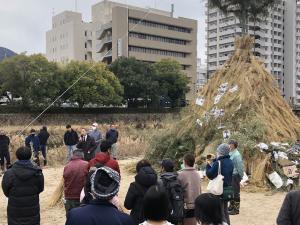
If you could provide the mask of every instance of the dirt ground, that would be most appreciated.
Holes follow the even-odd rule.
[[[272,193],[268,192],[264,193],[251,193],[243,191],[241,195],[242,200],[241,207],[241,211],[240,215],[231,217],[231,225],[275,225],[276,218],[284,197],[286,193]],[[61,225],[65,224],[65,212],[63,207],[56,207],[52,208],[48,207],[47,201],[58,184],[62,175],[63,167],[58,167],[56,168],[46,168],[43,170],[45,178],[45,191],[41,195],[41,225]],[[126,165],[134,163],[134,165],[136,160],[133,159],[129,160],[124,160],[120,161],[122,177],[121,189],[119,195],[122,203],[123,201],[130,183],[133,179],[134,175],[129,174],[125,169]],[[0,225],[6,225],[6,210],[7,200],[0,190]],[[205,188],[203,184],[203,191]]]

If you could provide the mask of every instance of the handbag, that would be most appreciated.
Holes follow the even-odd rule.
[[[212,180],[208,183],[207,189],[208,193],[209,193],[220,196],[221,195],[223,194],[223,185],[224,181],[223,180],[224,176],[222,175],[221,174],[221,163],[222,162],[218,161],[219,164],[218,173],[217,177]]]

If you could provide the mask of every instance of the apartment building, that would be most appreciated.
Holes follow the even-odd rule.
[[[68,12],[64,12],[54,17],[52,21],[61,21],[65,16],[70,14],[74,20],[68,24],[67,22],[53,26],[52,30],[47,32],[47,59],[55,61],[64,62],[65,58],[79,60],[87,60],[102,61],[109,64],[120,57],[132,57],[145,62],[152,63],[169,58],[177,60],[182,66],[182,70],[186,74],[190,81],[190,92],[187,96],[188,100],[192,99],[196,92],[197,48],[197,21],[181,17],[177,18],[173,17],[171,12],[154,9],[148,9],[136,7],[105,0],[104,0],[92,6],[92,19],[91,23],[82,22],[80,13]],[[59,33],[58,31],[74,30],[68,38],[68,47],[66,51],[57,50],[62,43],[54,44],[50,38]],[[87,36],[84,35],[87,30]]]
[[[207,66],[203,64],[202,63],[201,59],[199,57],[197,60],[197,77],[196,88],[196,92],[198,92],[207,82]]]
[[[253,50],[256,56],[261,58],[263,60],[268,71],[273,74],[278,83],[280,89],[284,96],[286,91],[284,65],[284,52],[285,25],[284,27],[286,5],[284,0],[282,0],[270,13],[269,17],[260,22],[248,21],[249,34],[255,37],[255,45]],[[242,30],[238,19],[232,14],[225,15],[218,9],[209,7],[209,5],[206,1],[206,13],[207,19],[206,19],[207,61],[207,69],[209,77],[228,60],[234,50],[234,44],[236,37],[241,36]]]
[[[300,106],[300,0],[286,0],[285,26],[285,37],[284,56],[285,62],[284,60],[285,76],[285,94],[287,99],[290,103],[295,105]]]
[[[64,11],[64,12],[52,17],[52,29],[46,32],[46,56],[48,60],[57,62],[66,63],[72,60],[92,60],[92,30],[91,23],[87,23],[82,21],[82,17],[81,13],[74,12],[68,11]]]

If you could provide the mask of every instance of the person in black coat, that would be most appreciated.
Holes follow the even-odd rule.
[[[128,190],[125,200],[124,205],[126,209],[131,210],[130,214],[134,221],[136,225],[137,225],[145,221],[143,209],[143,201],[145,193],[147,192],[150,187],[157,184],[157,175],[156,173],[151,166],[150,163],[145,160],[141,160],[137,165],[136,168],[137,174],[135,177],[135,182],[131,183]]]
[[[72,129],[71,125],[68,124],[66,127],[67,130],[66,131],[64,135],[64,143],[66,146],[68,151],[67,156],[67,161],[70,161],[73,155],[73,151],[76,150],[76,145],[78,144],[79,138],[77,132]]]
[[[87,129],[83,128],[81,130],[81,135],[79,141],[79,142],[77,145],[77,149],[79,149],[83,151],[84,155],[84,159],[85,161],[89,161],[95,157],[95,151],[97,146],[94,139],[88,135],[86,130]]]
[[[300,191],[293,191],[289,193],[288,193],[285,198],[281,208],[279,214],[277,218],[277,225],[299,225],[300,223]]]
[[[43,126],[38,135],[39,140],[40,144],[40,149],[42,152],[42,153],[44,160],[44,166],[48,165],[47,164],[47,143],[50,136],[49,132],[47,131],[47,127],[45,126]]]
[[[117,130],[115,125],[113,123],[110,127],[110,128],[106,133],[106,140],[111,143],[112,148],[111,151],[112,157],[113,159],[117,159],[118,155],[117,143],[119,136],[119,132]]]
[[[0,131],[0,164],[2,172],[4,173],[4,169],[5,159],[6,161],[6,168],[9,168],[10,166],[10,158],[9,147],[10,141],[9,137],[5,135],[4,131]],[[0,175],[1,177],[1,173]]]
[[[24,147],[20,147],[16,152],[16,156],[18,160],[10,169],[8,169],[4,175],[2,182],[2,188],[5,195],[8,199],[7,213],[8,225],[40,225],[40,214],[39,195],[44,189],[44,179],[43,174],[41,169],[33,164],[30,160],[32,153],[30,148]]]

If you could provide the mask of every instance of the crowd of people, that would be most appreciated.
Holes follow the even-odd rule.
[[[64,184],[64,202],[66,214],[66,225],[194,225],[198,224],[205,225],[230,225],[230,216],[240,214],[240,182],[244,174],[244,167],[241,154],[238,149],[238,141],[232,140],[217,147],[216,156],[211,154],[207,156],[206,169],[206,175],[212,184],[220,186],[222,190],[222,194],[215,194],[209,187],[206,193],[202,193],[201,184],[201,178],[196,166],[194,153],[186,153],[183,158],[183,169],[176,171],[176,163],[170,159],[163,159],[160,163],[160,172],[154,169],[150,162],[144,159],[138,162],[136,166],[136,174],[134,180],[129,186],[124,202],[120,201],[118,195],[121,179],[121,173],[118,161],[117,143],[119,135],[115,126],[111,125],[104,138],[96,122],[89,132],[83,127],[80,131],[80,135],[67,124],[64,138],[67,154],[67,163],[64,168],[63,176]],[[2,131],[0,135],[1,169],[5,159],[8,167],[2,181],[3,192],[8,198],[7,217],[8,225],[40,225],[40,212],[39,195],[44,189],[44,178],[43,173],[37,162],[41,151],[43,156],[45,166],[47,162],[46,153],[49,134],[44,126],[38,134],[33,129],[25,141],[25,147],[19,148],[16,152],[17,161],[12,165],[8,154],[9,140]],[[299,192],[292,192],[287,195],[277,220],[278,225],[296,225],[300,222],[298,215],[300,210],[298,201],[300,197]],[[124,213],[123,207],[130,211],[130,215]]]

